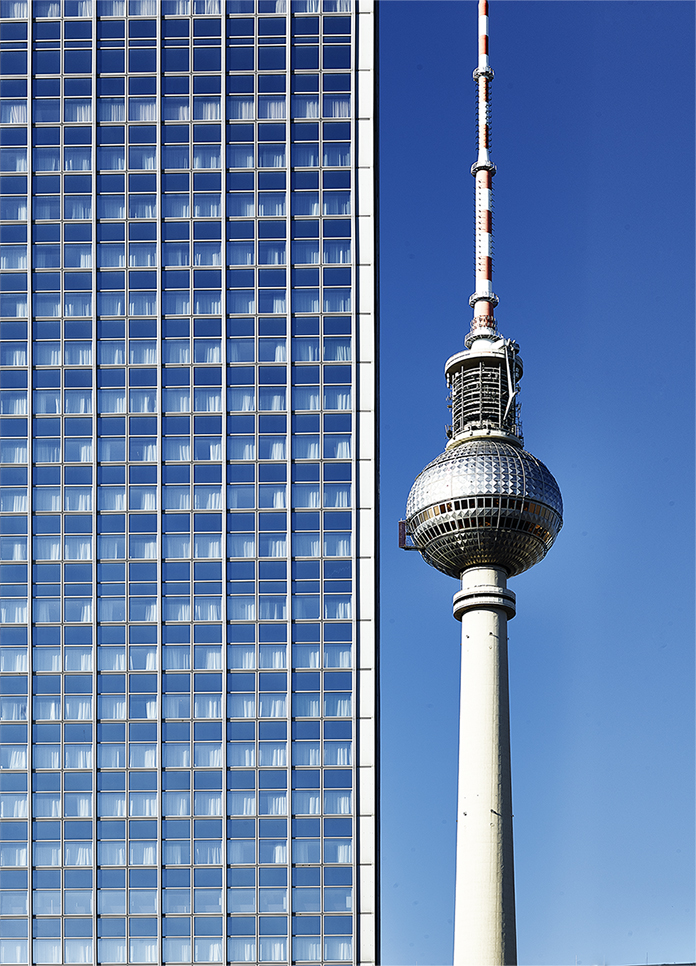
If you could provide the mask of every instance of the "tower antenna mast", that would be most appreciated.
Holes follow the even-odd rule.
[[[470,171],[475,179],[475,290],[469,301],[474,313],[467,345],[474,337],[481,336],[491,338],[496,336],[496,323],[493,312],[499,301],[492,288],[493,248],[493,187],[492,180],[497,168],[488,155],[491,147],[490,124],[490,86],[495,74],[489,63],[489,33],[488,0],[478,0],[478,64],[472,75],[478,87],[477,111],[478,117],[478,156]]]

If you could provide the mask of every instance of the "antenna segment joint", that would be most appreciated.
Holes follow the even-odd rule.
[[[476,175],[478,171],[483,170],[489,171],[492,177],[496,174],[497,168],[495,164],[489,160],[478,160],[471,165],[471,171],[472,177]]]
[[[499,298],[492,292],[474,292],[469,299],[469,304],[472,309],[478,301],[485,301],[489,303],[493,309],[499,305]]]

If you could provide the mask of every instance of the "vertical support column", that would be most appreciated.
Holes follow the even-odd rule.
[[[34,380],[33,357],[33,296],[32,273],[29,269],[27,276],[27,450],[27,662],[28,693],[27,698],[27,799],[28,857],[27,870],[28,924],[33,922],[33,820],[32,776],[33,772],[33,692],[34,676],[33,655],[34,623],[33,604],[34,600],[33,579],[33,533],[34,507],[33,490],[34,468],[33,443],[33,390]],[[27,266],[32,266],[33,248],[33,158],[34,125],[27,123]],[[33,12],[28,4],[27,17],[27,59],[28,63],[27,82],[29,91],[33,73]]]
[[[291,121],[286,122],[285,146],[286,156],[286,271],[286,306],[287,310],[286,337],[287,352],[286,411],[287,415],[286,442],[286,496],[287,512],[286,521],[291,522],[292,492],[292,344],[293,329],[292,300],[292,190]],[[287,597],[287,655],[288,683],[286,700],[287,708],[287,865],[287,885],[288,909],[292,908],[293,887],[295,883],[292,853],[292,765],[293,749],[292,742],[293,698],[292,679],[293,675],[292,646],[292,596]],[[286,5],[286,99],[288,120],[292,115],[291,109],[292,77],[292,12],[293,4]],[[286,548],[287,586],[292,589],[292,573],[294,549],[294,533],[291,525],[288,525]],[[292,963],[292,928],[288,936],[288,958]],[[259,243],[257,238],[257,258]]]
[[[223,383],[221,388],[222,394],[222,529],[221,568],[222,589],[221,606],[222,636],[222,714],[223,838],[222,870],[223,874],[222,905],[223,935],[223,961],[227,960],[228,890],[229,881],[227,847],[227,776],[228,772],[227,707],[228,599],[227,590],[228,557],[227,542],[228,429],[227,422],[227,347],[228,325],[227,236],[228,213],[227,202],[228,161],[227,154],[227,130],[224,120],[221,124],[221,196],[222,210],[221,247],[222,255],[221,278],[222,319],[221,323]],[[227,99],[228,95],[226,65],[227,20],[223,16],[222,25],[221,117],[227,118]]]
[[[92,537],[93,541],[92,566],[92,678],[93,698],[92,721],[92,780],[93,810],[96,820],[98,796],[98,686],[99,603],[98,590],[99,586],[98,485],[99,447],[98,418],[98,394],[97,383],[98,335],[97,236],[97,108],[98,104],[97,87],[97,52],[98,48],[96,4],[94,4],[91,23],[92,35],[92,89],[91,100],[92,110],[91,139],[92,217],[91,221],[92,257],[91,275],[92,279],[92,365],[91,369],[92,385]],[[99,900],[98,895],[99,885],[99,838],[97,833],[98,823],[93,819],[92,841],[93,857],[93,907],[92,911],[93,953],[95,963],[99,952]],[[63,146],[62,165],[65,157]],[[63,258],[60,263],[65,267]]]
[[[506,573],[497,567],[477,567],[465,571],[461,578],[461,589],[453,599],[454,617],[462,622],[459,756],[455,914],[454,966],[508,966],[517,962],[515,917],[507,644],[507,620],[515,615],[515,595],[506,588]]]
[[[163,766],[163,636],[163,627],[165,616],[163,612],[163,540],[162,533],[164,453],[163,448],[163,401],[162,350],[164,333],[162,296],[163,284],[162,264],[163,202],[162,177],[162,73],[160,60],[156,76],[156,97],[160,110],[156,127],[156,190],[157,194],[156,249],[156,334],[157,406],[157,460],[156,495],[158,555],[156,564],[157,572],[157,719],[157,763],[160,770]],[[157,910],[163,910],[163,779],[161,770],[156,787],[157,807]],[[157,939],[157,954],[160,961],[164,962],[162,915],[161,911]],[[158,52],[162,50],[163,19],[159,15],[156,20],[156,39]],[[130,266],[129,239],[126,239],[127,263]],[[130,413],[130,403],[126,409]]]

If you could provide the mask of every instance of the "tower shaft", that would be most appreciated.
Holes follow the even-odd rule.
[[[461,590],[454,596],[454,616],[462,622],[459,757],[454,941],[454,966],[500,966],[517,963],[515,918],[507,645],[507,622],[515,613],[515,597],[507,588],[505,571],[495,567],[477,567],[465,571],[461,579]]]

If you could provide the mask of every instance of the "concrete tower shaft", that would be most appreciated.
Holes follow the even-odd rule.
[[[454,596],[454,616],[462,622],[461,645],[460,709],[454,964],[458,966],[486,966],[517,963],[513,852],[507,639],[507,621],[515,615],[515,595],[506,588],[506,575],[497,568],[471,568],[462,575],[461,590]]]

